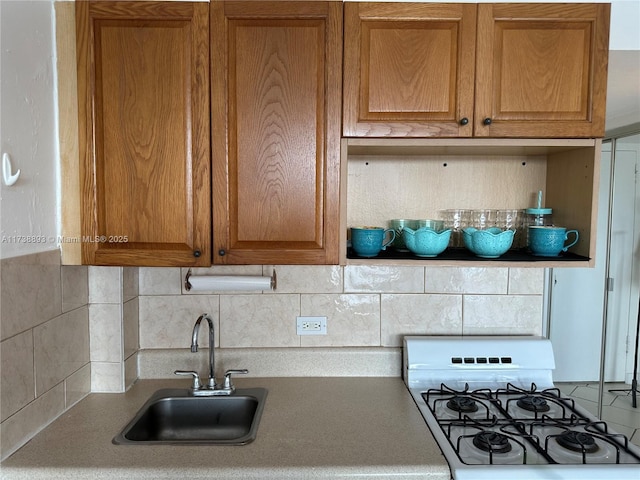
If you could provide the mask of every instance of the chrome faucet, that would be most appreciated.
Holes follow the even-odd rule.
[[[211,389],[215,389],[216,385],[217,385],[215,375],[215,339],[214,324],[212,318],[206,313],[200,316],[196,321],[193,329],[191,347],[191,352],[195,353],[198,352],[198,336],[200,324],[203,319],[207,319],[209,330],[209,376],[207,386]]]
[[[249,370],[243,369],[232,369],[225,372],[223,385],[219,385],[216,380],[215,375],[215,338],[214,323],[211,317],[207,313],[203,313],[196,321],[192,333],[191,352],[198,352],[198,335],[200,325],[203,319],[207,320],[209,329],[209,378],[206,386],[202,386],[197,372],[193,371],[175,370],[175,375],[192,375],[193,381],[191,390],[193,395],[199,396],[222,395],[230,395],[236,390],[231,379],[231,375],[240,374],[247,374]]]

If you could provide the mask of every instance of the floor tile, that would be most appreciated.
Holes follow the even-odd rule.
[[[632,398],[630,392],[613,392],[609,390],[630,390],[630,386],[623,383],[606,383],[604,387],[602,417],[612,429],[627,436],[633,444],[640,446],[640,407],[632,408]],[[593,414],[597,416],[597,404],[599,393],[599,383],[560,383],[556,385],[562,393],[574,399],[579,404]],[[640,396],[637,401],[640,403]]]

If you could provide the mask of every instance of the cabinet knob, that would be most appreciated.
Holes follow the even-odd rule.
[[[468,118],[466,117],[462,117],[464,118],[460,119],[459,124],[463,126],[467,125],[469,122]]]
[[[487,125],[491,125],[492,121],[491,118],[488,117],[483,120],[483,124],[489,126]]]
[[[224,249],[220,249],[218,252],[219,256],[224,256],[226,255],[226,251]]]
[[[194,249],[193,255],[195,258],[199,258],[201,255],[201,251],[196,249],[195,251]]]

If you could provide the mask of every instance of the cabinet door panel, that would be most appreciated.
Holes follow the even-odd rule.
[[[609,6],[600,4],[529,5],[511,4],[483,4],[478,6],[478,40],[476,80],[475,136],[573,137],[598,137],[604,135],[604,129],[609,13]],[[483,121],[488,118],[492,121],[488,125]]]
[[[476,5],[371,3],[346,3],[345,8],[345,25],[344,136],[470,136],[472,131],[473,91]],[[460,124],[461,118],[467,118],[469,123]]]
[[[231,22],[229,30],[233,45],[230,50],[231,82],[236,88],[236,108],[230,121],[237,127],[231,139],[235,151],[230,163],[230,175],[236,179],[237,205],[235,215],[237,219],[237,236],[231,242],[314,242],[319,246],[320,232],[316,223],[321,219],[322,211],[316,211],[318,186],[322,179],[322,171],[317,171],[317,165],[322,165],[323,102],[324,92],[323,63],[324,38],[321,22],[300,20],[294,22],[274,20],[264,25]]]
[[[83,263],[108,265],[210,265],[210,215],[208,89],[208,10],[206,5],[185,3],[180,4],[125,2],[78,2],[80,116],[83,190]]]
[[[270,2],[226,2],[212,5],[213,72],[212,77],[214,160],[213,167],[214,229],[215,263],[338,263],[337,240],[339,177],[340,64],[341,5],[336,3]]]

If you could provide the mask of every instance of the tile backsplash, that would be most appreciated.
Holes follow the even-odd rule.
[[[192,274],[258,274],[270,275],[274,268],[277,272],[277,290],[265,292],[186,292],[183,285],[187,270],[176,268],[140,268],[139,312],[141,349],[188,348],[192,324],[200,313],[207,312],[215,319],[217,329],[216,344],[222,348],[304,347],[400,347],[403,334],[542,334],[542,322],[544,269],[524,268],[395,267],[385,266],[270,266],[216,267],[194,270]],[[309,316],[327,316],[327,336],[297,336],[295,326],[298,315]]]
[[[61,267],[59,250],[54,250],[1,260],[1,275],[0,368],[1,372],[0,395],[0,456],[4,458],[71,406],[88,394],[91,388],[87,267]]]
[[[140,324],[138,365],[141,378],[168,378],[176,368],[206,371],[206,354],[193,355],[189,350],[193,325],[200,313],[207,312],[215,322],[218,372],[228,368],[248,368],[253,376],[373,376],[400,375],[402,336],[412,334],[459,335],[542,334],[543,328],[544,269],[518,268],[477,268],[405,266],[309,266],[266,265],[262,266],[221,266],[193,269],[192,275],[271,275],[274,268],[277,273],[277,290],[261,292],[186,291],[184,285],[188,268],[139,268],[139,318]],[[296,331],[296,316],[327,316],[327,336],[297,336]],[[199,345],[207,347],[206,329],[200,329]]]
[[[88,271],[91,357],[91,392],[122,392],[137,380],[137,354],[139,347],[138,340],[139,324],[138,326],[139,285],[138,268],[128,267],[101,267],[89,266]]]
[[[399,374],[401,337],[410,334],[458,335],[463,334],[542,334],[544,270],[527,268],[477,268],[402,266],[221,266],[193,269],[192,274],[233,275],[270,275],[275,268],[278,280],[276,291],[236,292],[189,292],[183,287],[187,269],[61,266],[59,250],[2,260],[1,382],[1,456],[7,456],[89,392],[122,392],[138,378],[162,378],[190,363],[198,369],[206,355],[195,358],[189,351],[193,323],[203,311],[214,318],[221,363],[241,361],[253,367],[251,371],[265,376],[334,374],[361,375]],[[296,316],[327,316],[327,336],[297,336]],[[207,331],[203,328],[198,342],[207,347]]]
[[[59,249],[3,259],[1,263],[0,381],[0,458],[5,458],[90,392],[122,392],[137,379],[138,325],[138,268],[61,266]]]

